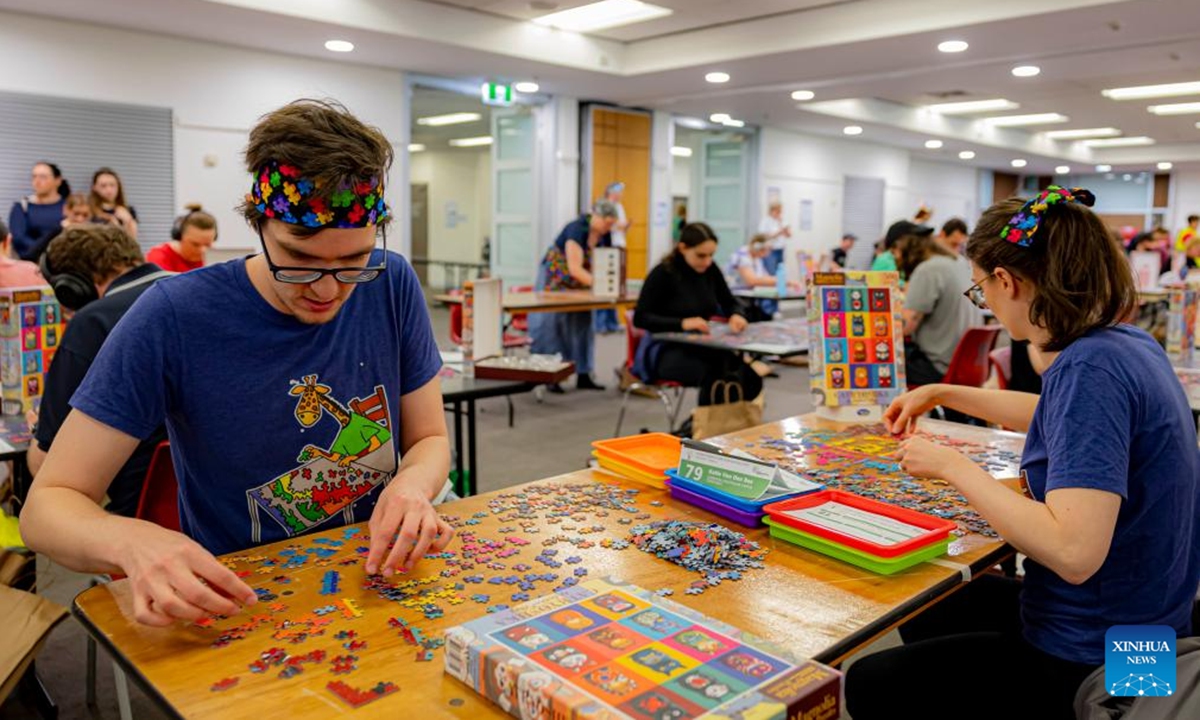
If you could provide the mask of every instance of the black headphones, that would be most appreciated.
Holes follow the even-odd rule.
[[[204,212],[202,208],[197,208],[177,217],[172,227],[170,235],[171,239],[177,241],[181,240],[184,228],[191,217],[198,213]],[[216,234],[213,239],[216,240]]]
[[[49,254],[48,249],[39,257],[39,267],[43,276],[54,292],[56,298],[62,306],[73,311],[77,311],[99,297],[94,283],[92,279],[75,272],[56,273],[51,268],[49,262]]]

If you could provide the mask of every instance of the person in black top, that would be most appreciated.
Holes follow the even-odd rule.
[[[857,240],[856,235],[847,233],[842,236],[839,247],[834,249],[831,254],[831,258],[834,265],[834,270],[846,269],[848,254]]]
[[[115,225],[86,224],[67,227],[48,245],[42,271],[54,289],[61,305],[76,312],[63,335],[61,343],[45,376],[44,391],[34,435],[28,454],[29,471],[36,476],[62,424],[71,410],[69,402],[113,328],[140,296],[160,278],[169,275],[153,264],[145,263],[139,245]],[[161,426],[142,442],[118,473],[108,491],[110,512],[126,516],[135,514],[154,448],[167,437],[165,427]]]
[[[709,405],[712,386],[720,380],[736,381],[741,385],[745,400],[754,400],[762,391],[762,378],[735,352],[675,343],[654,341],[649,334],[670,331],[708,332],[710,318],[717,316],[728,318],[730,329],[739,334],[747,325],[744,306],[730,291],[723,275],[713,260],[718,240],[711,228],[702,222],[684,226],[675,249],[654,268],[644,282],[634,314],[634,326],[648,332],[638,347],[633,373],[647,381],[669,380],[700,388],[699,405]]]

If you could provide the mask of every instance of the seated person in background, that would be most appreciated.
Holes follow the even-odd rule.
[[[1127,253],[1157,251],[1156,242],[1152,233],[1148,232],[1143,232],[1134,237],[1126,248]]]
[[[767,271],[766,261],[772,250],[770,242],[764,234],[755,234],[747,244],[738,248],[730,258],[726,275],[730,278],[733,288],[741,290],[751,290],[758,287],[775,288],[777,284],[776,278]],[[778,310],[780,302],[770,299],[759,299],[758,305],[766,319],[771,319]],[[789,282],[787,287],[791,291],[799,291],[798,284]]]
[[[50,243],[65,229],[73,226],[96,223],[101,221],[93,217],[92,210],[87,196],[81,193],[74,193],[67,196],[64,205],[64,216],[61,221],[59,229],[43,237],[31,250],[28,254],[28,259],[32,262],[36,263],[40,261]]]
[[[89,200],[93,216],[97,220],[117,225],[133,239],[137,239],[138,223],[136,209],[127,205],[122,182],[114,170],[103,166],[94,173]]]
[[[960,339],[969,327],[978,321],[978,313],[963,293],[970,285],[970,264],[963,256],[953,254],[928,235],[921,236],[911,235],[902,242],[902,269],[908,279],[904,303],[906,368],[908,383],[915,386],[941,382]]]
[[[389,215],[383,184],[393,157],[391,141],[330,101],[298,100],[263,117],[251,131],[244,158],[251,177],[241,214],[259,234],[263,253],[161,280],[144,293],[109,336],[79,389],[33,485],[21,516],[21,532],[28,546],[77,571],[122,573],[129,577],[130,615],[140,623],[163,626],[216,614],[232,615],[258,600],[254,591],[213,556],[367,520],[370,543],[364,572],[388,576],[447,546],[454,531],[435,511],[432,500],[447,493],[450,454],[439,382],[440,358],[417,276],[403,256],[376,246]],[[115,475],[140,443],[166,422],[179,489],[182,533],[104,512],[98,505]]]
[[[27,287],[34,287],[47,284],[36,264],[28,261],[16,259],[13,254],[13,239],[6,224],[0,220],[0,287],[6,288]]]
[[[592,287],[591,257],[594,247],[611,247],[611,231],[619,218],[617,207],[608,200],[602,199],[596,202],[590,214],[585,214],[566,225],[545,254],[538,270],[536,288],[545,291],[557,291],[588,288]],[[528,321],[532,352],[540,354],[561,354],[563,359],[576,363],[576,389],[605,390],[591,376],[594,364],[594,331],[591,313],[583,312],[530,313]],[[560,393],[564,390],[558,385],[550,385],[550,392]]]
[[[936,238],[939,244],[956,256],[961,255],[969,237],[969,230],[967,224],[961,218],[952,218],[945,223]]]
[[[174,272],[185,272],[205,266],[205,255],[217,239],[217,226],[215,217],[202,209],[198,203],[186,206],[188,212],[177,218],[171,232],[171,240],[156,246],[147,253],[147,260],[166,270]]]
[[[652,340],[651,333],[682,331],[705,333],[709,332],[709,319],[716,316],[728,318],[730,330],[740,334],[747,325],[743,303],[731,294],[723,275],[712,261],[719,241],[711,228],[703,223],[691,223],[682,230],[679,244],[648,274],[638,298],[634,318],[634,326],[647,332],[637,350],[633,373],[647,382],[671,380],[689,387],[699,387],[699,405],[710,405],[713,385],[722,379],[740,382],[745,400],[754,400],[762,390],[762,379],[737,353],[726,350]]]
[[[839,247],[832,250],[831,257],[834,271],[846,269],[848,254],[851,250],[857,239],[855,235],[849,233],[842,236]]]
[[[145,263],[139,245],[114,224],[88,224],[67,228],[50,243],[43,263],[61,305],[75,313],[66,329],[52,363],[46,372],[42,400],[28,455],[30,473],[36,476],[70,410],[70,399],[84,379],[113,328],[135,302],[154,282],[168,274],[152,264]],[[107,491],[109,512],[132,517],[136,512],[142,487],[155,449],[167,436],[164,426],[160,425],[139,444],[116,474]]]
[[[891,224],[883,241],[884,252],[876,256],[871,267],[871,271],[898,271],[897,254],[900,250],[897,245],[901,239],[907,236],[927,237],[933,233],[932,227],[917,224],[904,220]],[[901,277],[905,278],[902,272]]]

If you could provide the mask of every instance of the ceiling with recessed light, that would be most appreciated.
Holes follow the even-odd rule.
[[[848,124],[864,128],[854,141],[903,146],[920,156],[1003,169],[1016,157],[1029,161],[1025,172],[1051,173],[1060,164],[1152,170],[1157,162],[1200,165],[1200,113],[1155,116],[1148,107],[1200,101],[1200,95],[1117,101],[1100,95],[1103,89],[1160,83],[1200,81],[1200,16],[1196,0],[1010,0],[1003,3],[966,3],[950,0],[651,0],[673,13],[661,18],[586,34],[568,33],[527,22],[538,16],[587,4],[582,0],[339,0],[336,17],[320,2],[281,3],[272,0],[39,0],[34,13],[354,63],[481,80],[538,81],[542,92],[654,108],[702,119],[719,112],[750,124],[841,137]],[[1049,140],[1041,131],[1116,127],[1122,137],[1152,137],[1154,144],[1125,147],[1087,147],[1079,140]],[[1019,107],[995,112],[943,118],[924,109],[933,103],[1005,98]],[[1068,118],[1051,124],[998,128],[985,117],[1053,114]],[[329,53],[322,45],[332,38],[354,42],[353,53]],[[964,40],[969,48],[954,54],[938,52],[937,45],[948,40]],[[0,0],[0,8],[31,12],[25,0]],[[713,72],[729,73],[730,81],[712,85],[704,77]],[[1013,69],[1036,65],[1038,75],[1014,77]],[[792,100],[795,90],[812,91],[811,101]],[[930,138],[944,141],[941,148],[925,148]],[[972,159],[957,160],[964,150],[976,153]]]

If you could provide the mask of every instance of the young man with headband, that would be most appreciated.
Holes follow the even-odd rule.
[[[437,375],[440,360],[416,275],[402,257],[386,250],[384,180],[394,154],[388,139],[338,106],[304,99],[266,115],[251,132],[245,160],[253,178],[242,212],[259,235],[263,254],[205,268],[155,283],[125,316],[96,359],[36,479],[20,522],[29,546],[76,570],[119,572],[130,577],[135,619],[153,626],[238,611],[237,603],[252,604],[256,594],[213,556],[308,532],[368,520],[371,539],[365,571],[388,575],[447,545],[453,532],[432,507],[447,482],[449,448]],[[108,515],[97,504],[117,470],[144,436],[165,420],[179,483],[182,535],[142,521]],[[385,250],[375,249],[382,234]]]

